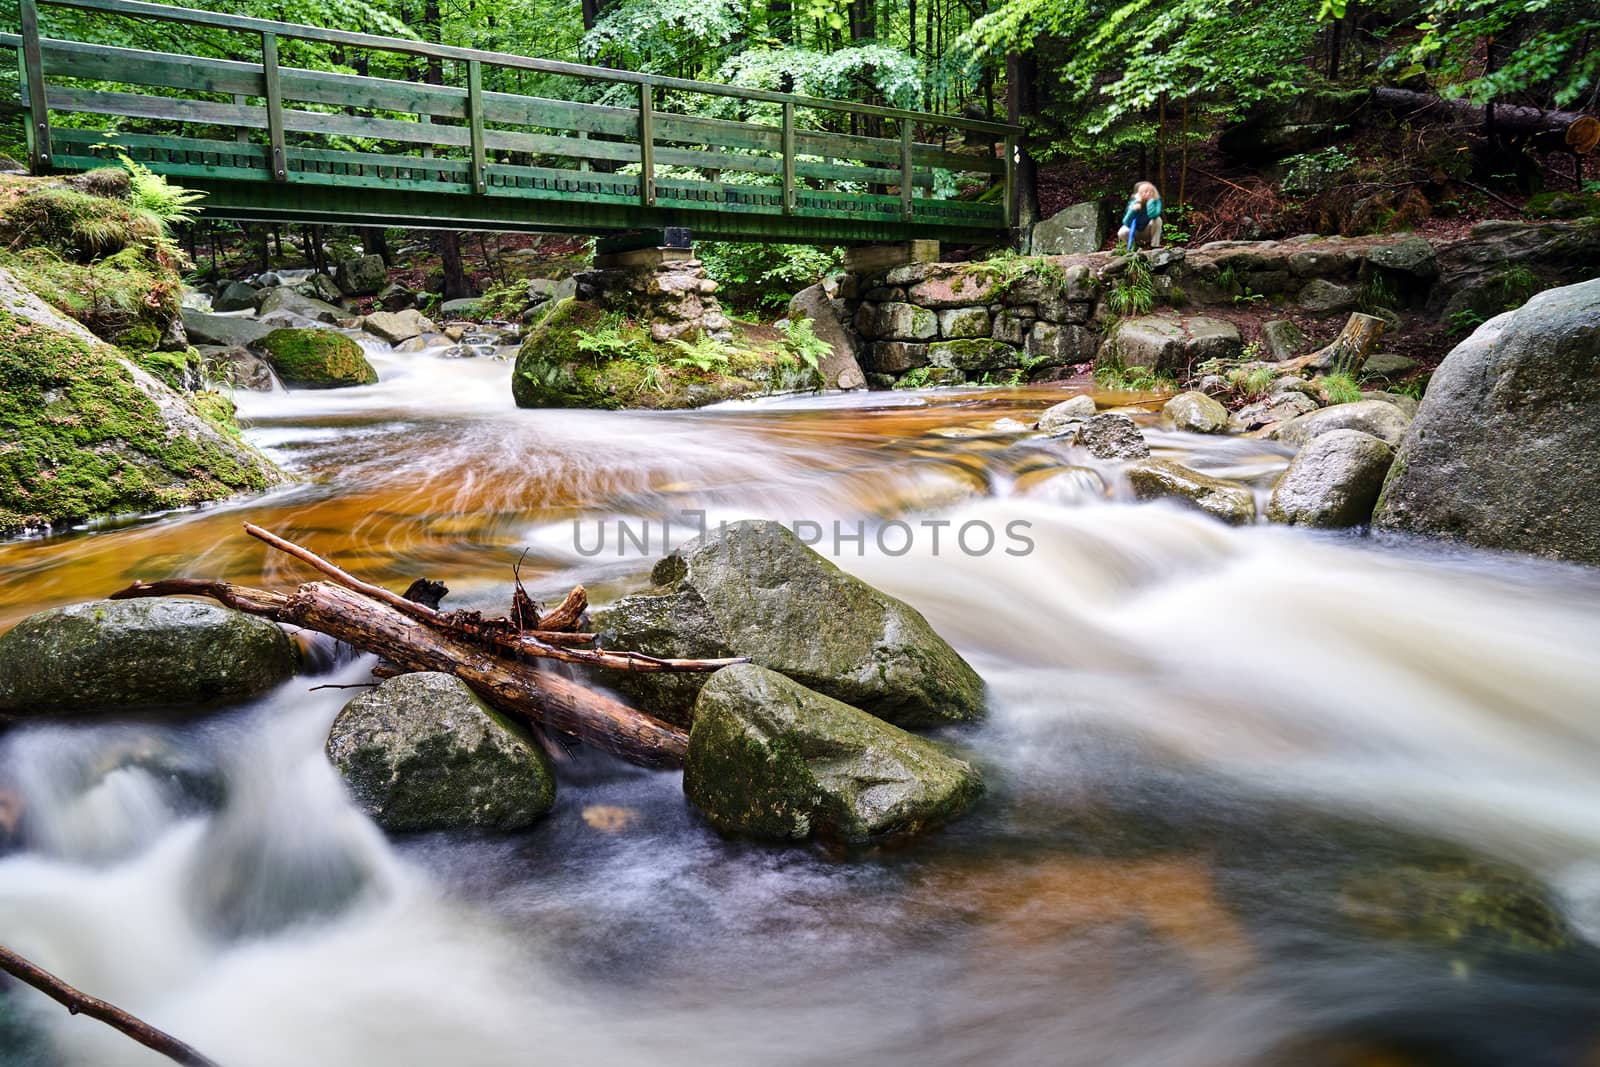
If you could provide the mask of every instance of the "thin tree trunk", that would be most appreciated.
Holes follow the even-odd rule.
[[[1037,113],[1037,61],[1031,53],[1010,53],[1007,58],[1007,100],[1008,122],[1021,125],[1024,119],[1035,117]],[[1015,228],[1025,242],[1040,214],[1037,186],[1037,166],[1030,152],[1019,140],[1018,147],[1020,155],[1015,167],[1015,187],[1012,191]]]

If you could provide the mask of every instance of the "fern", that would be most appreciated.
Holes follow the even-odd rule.
[[[169,232],[172,226],[190,224],[199,217],[200,210],[197,204],[205,197],[204,193],[172,185],[164,177],[153,172],[126,154],[119,152],[119,158],[129,177],[129,200],[134,209],[159,224],[163,232]]]
[[[726,369],[729,364],[731,354],[725,345],[708,334],[703,334],[691,343],[679,339],[673,339],[670,343],[685,354],[673,360],[673,365],[679,367],[692,367],[703,372]]]
[[[784,348],[808,368],[813,371],[819,370],[822,359],[832,353],[832,346],[815,335],[812,321],[807,318],[795,318],[786,321],[782,329]]]

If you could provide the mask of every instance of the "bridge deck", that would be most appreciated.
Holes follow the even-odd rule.
[[[0,34],[0,47],[17,50],[34,172],[102,167],[124,153],[185,186],[206,191],[205,214],[230,219],[598,233],[683,226],[704,238],[854,243],[908,240],[989,241],[1003,236],[1007,223],[1015,126],[762,91],[124,0],[20,0],[21,34]],[[280,55],[317,45],[421,59],[438,84],[310,70],[280,62]],[[127,20],[173,24],[204,37],[220,56],[134,50],[93,42]],[[934,195],[957,184],[997,187],[985,202]],[[712,96],[728,119],[672,110],[697,97]],[[952,129],[959,135],[954,147],[916,139]],[[537,76],[543,96],[518,93],[525,76]],[[42,7],[61,24],[41,26]]]

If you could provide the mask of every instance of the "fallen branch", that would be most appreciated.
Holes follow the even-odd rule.
[[[1354,311],[1333,342],[1310,354],[1280,363],[1275,366],[1282,370],[1302,369],[1309,366],[1330,372],[1358,375],[1367,358],[1387,327],[1386,320],[1375,316]]]
[[[85,994],[8,949],[0,945],[0,969],[65,1006],[71,1015],[83,1014],[102,1022],[130,1038],[177,1063],[197,1067],[219,1067],[216,1063],[187,1044],[107,1002]]]
[[[570,592],[557,607],[539,618],[537,630],[547,632],[575,631],[588,607],[586,589],[580,584]]]
[[[495,653],[480,642],[438,626],[428,624],[390,604],[328,582],[307,583],[290,595],[203,579],[170,579],[151,583],[138,582],[112,595],[113,600],[190,594],[208,597],[242,612],[317,631],[387,659],[408,671],[435,671],[453,674],[493,705],[575,737],[638,764],[648,766],[681,766],[687,743],[686,731],[589,689],[576,682],[523,661]],[[692,669],[715,669],[713,661],[655,661],[656,667],[638,666],[653,657],[588,652],[570,654],[589,663],[602,656],[602,665],[634,664],[619,669],[679,669],[681,663],[698,664]]]

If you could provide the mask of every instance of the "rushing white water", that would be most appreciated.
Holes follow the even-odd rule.
[[[500,839],[448,834],[387,841],[349,804],[321,751],[328,722],[350,693],[309,687],[364,678],[361,662],[196,724],[40,725],[0,736],[0,780],[25,799],[21,847],[0,859],[0,941],[232,1065],[620,1063],[1350,1063],[1399,1034],[1411,1063],[1589,1062],[1600,966],[1591,960],[1515,977],[1372,939],[1340,924],[1341,898],[1308,889],[1330,855],[1355,864],[1301,810],[1342,813],[1407,841],[1418,831],[1529,867],[1556,888],[1580,929],[1600,929],[1600,700],[1600,580],[1593,571],[1397,541],[1225,526],[1175,508],[1104,499],[1117,467],[994,425],[1050,398],[923,394],[727,406],[692,416],[512,411],[505,363],[377,353],[378,387],[240,398],[252,437],[318,482],[261,505],[261,521],[324,531],[352,516],[351,544],[401,559],[396,572],[448,574],[470,604],[502,601],[510,565],[529,544],[544,588],[600,574],[602,595],[637,586],[659,548],[586,557],[571,523],[678,520],[672,538],[692,531],[681,509],[866,530],[834,555],[840,565],[914,605],[973,662],[990,687],[991,721],[950,739],[982,765],[992,789],[977,813],[911,848],[850,859],[721,842],[685,809],[676,775],[639,772],[590,755],[565,768],[559,805],[533,833]],[[19,991],[12,995],[46,1044],[0,1052],[0,1062],[122,1065],[162,1062],[108,1030]],[[90,561],[100,539],[187,573],[242,573],[186,519],[63,544]],[[1157,448],[1264,484],[1284,459],[1268,446],[1155,434]],[[924,520],[1026,530],[1031,552],[972,554],[922,537]],[[875,533],[897,516],[920,534],[902,555],[879,550]],[[17,573],[47,589],[52,567],[35,553]],[[275,562],[251,561],[266,580],[287,578]]]

